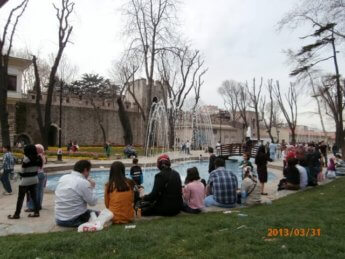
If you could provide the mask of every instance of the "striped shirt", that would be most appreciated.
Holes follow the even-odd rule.
[[[211,190],[214,198],[216,202],[223,204],[234,204],[236,203],[238,183],[237,176],[230,171],[226,170],[224,167],[220,167],[215,170],[211,172],[208,180],[208,184],[211,186]]]
[[[22,172],[20,173],[21,179],[20,183],[18,184],[21,186],[28,186],[33,185],[38,183],[38,172],[40,167],[42,167],[42,161],[40,157],[39,156],[37,161],[30,161],[30,159],[28,157],[24,156],[22,167]]]
[[[3,163],[2,168],[5,170],[12,170],[14,169],[15,161],[14,157],[11,152],[6,152],[3,156]]]

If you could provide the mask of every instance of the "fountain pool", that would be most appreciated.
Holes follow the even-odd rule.
[[[180,174],[182,183],[184,183],[185,178],[187,169],[191,167],[197,167],[199,171],[200,177],[207,181],[209,176],[208,169],[208,161],[190,161],[171,166]],[[104,186],[108,179],[109,175],[109,170],[100,170],[96,171],[92,171],[91,176],[96,182],[96,193],[99,198],[102,198],[104,195]],[[143,175],[144,181],[143,185],[147,194],[152,190],[154,179],[155,174],[159,172],[157,168],[143,168]],[[238,161],[226,160],[226,168],[236,174],[238,178],[239,186],[241,185],[242,179],[241,171],[238,167]],[[47,188],[50,190],[54,191],[58,183],[59,178],[64,174],[56,174],[52,175],[48,175]],[[275,175],[269,172],[268,177],[270,179],[274,179]],[[129,178],[129,167],[126,170],[126,174]]]

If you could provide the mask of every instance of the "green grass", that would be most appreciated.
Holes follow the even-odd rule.
[[[241,213],[249,214],[247,217],[240,217],[236,214],[211,213],[192,216],[185,215],[177,217],[137,222],[137,228],[133,230],[125,230],[123,225],[113,226],[101,232],[79,234],[75,232],[54,233],[4,237],[0,238],[0,258],[137,258],[175,258],[179,257],[212,258],[307,258],[313,257],[318,258],[345,258],[345,205],[344,192],[345,178],[343,178],[324,186],[320,186],[303,192],[297,193],[276,201],[271,205],[241,209]],[[321,228],[321,237],[285,237],[267,238],[268,228]],[[245,225],[241,229],[236,228]]]

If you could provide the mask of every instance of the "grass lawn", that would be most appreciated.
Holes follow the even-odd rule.
[[[218,213],[211,213],[192,216],[181,216],[173,218],[164,218],[156,220],[136,222],[136,229],[125,230],[124,226],[113,226],[101,232],[79,234],[75,232],[55,233],[4,237],[0,238],[0,258],[7,258],[127,258],[131,257],[156,258],[195,257],[200,258],[308,258],[313,257],[318,258],[345,258],[345,201],[344,197],[345,177],[332,183],[288,196],[267,206],[258,206],[240,210],[248,217],[239,217],[237,213],[228,214]],[[321,237],[283,237],[267,238],[268,228],[321,228]]]

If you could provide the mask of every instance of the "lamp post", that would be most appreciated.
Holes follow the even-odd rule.
[[[60,92],[59,109],[59,128],[58,145],[57,160],[60,161],[62,161],[62,146],[61,142],[62,134],[62,101],[63,85],[64,85],[63,81],[60,81]]]

